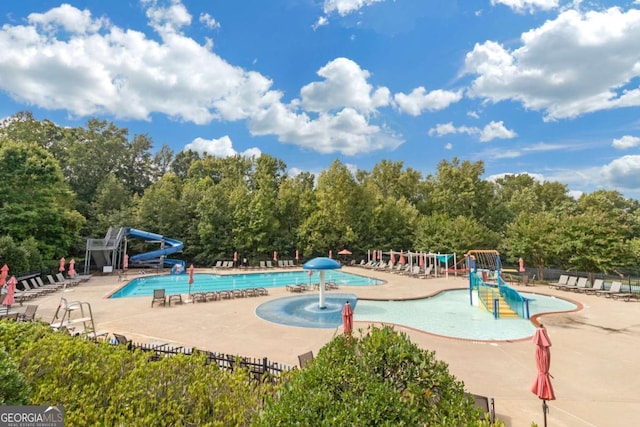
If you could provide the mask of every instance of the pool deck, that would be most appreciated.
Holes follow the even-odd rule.
[[[527,292],[561,296],[581,304],[583,309],[575,312],[543,315],[538,318],[546,327],[553,344],[551,370],[557,400],[549,402],[548,424],[556,427],[607,426],[629,426],[640,411],[640,304],[552,289],[546,285],[515,287]],[[160,341],[217,352],[253,357],[266,357],[274,361],[296,366],[298,355],[311,350],[314,354],[337,334],[342,333],[341,327],[334,329],[299,328],[271,323],[256,316],[255,307],[270,299],[293,295],[282,288],[270,288],[268,296],[151,308],[151,297],[107,299],[108,295],[124,284],[115,274],[95,277],[65,293],[59,291],[32,301],[39,306],[36,317],[50,323],[63,295],[68,301],[81,301],[90,303],[98,331],[122,334],[138,342]],[[536,377],[535,348],[529,339],[512,342],[481,342],[447,338],[397,326],[397,330],[406,332],[417,345],[436,352],[436,357],[449,365],[450,372],[464,382],[467,391],[495,398],[496,415],[510,427],[528,426],[533,422],[543,425],[542,402],[528,390]],[[444,289],[467,287],[467,280],[455,277],[428,279],[420,279],[354,267],[345,267],[343,271],[386,280],[384,285],[364,287],[341,286],[337,292],[354,293],[361,298],[402,299],[427,296]],[[355,322],[354,329],[366,328],[367,323]],[[197,273],[212,273],[213,269],[196,269]],[[141,277],[130,271],[126,280]],[[232,270],[220,270],[219,274],[233,274]]]

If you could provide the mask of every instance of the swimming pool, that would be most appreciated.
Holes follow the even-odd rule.
[[[406,301],[382,301],[360,300],[354,313],[354,321],[362,321],[392,323],[447,337],[484,341],[504,341],[522,339],[532,336],[536,328],[529,319],[494,319],[491,313],[479,307],[469,304],[469,290],[449,290],[440,293],[433,297],[423,299]],[[523,297],[530,298],[530,315],[552,312],[570,311],[577,308],[576,304],[563,299],[550,296],[520,292]]]
[[[277,272],[224,275],[210,274],[194,274],[194,282],[191,287],[192,292],[202,292],[226,290],[256,288],[260,287],[265,288],[282,287],[292,284],[311,284],[319,282],[319,273],[315,270],[310,276],[308,271],[294,271],[292,272]],[[188,275],[183,274],[179,275],[163,275],[139,277],[133,280],[110,296],[110,298],[118,298],[140,296],[153,296],[153,289],[164,288],[167,295],[178,294],[185,294],[189,292]],[[339,285],[350,286],[366,286],[382,284],[383,281],[363,276],[347,273],[337,270],[327,270],[325,274],[325,282],[333,282]]]

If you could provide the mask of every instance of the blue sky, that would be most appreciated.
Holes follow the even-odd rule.
[[[425,175],[434,174],[441,159],[483,160],[487,179],[509,173],[530,173],[538,179],[563,182],[575,195],[603,188],[621,191],[626,196],[640,199],[640,0],[618,1],[504,0],[474,1],[436,0],[130,0],[126,1],[72,0],[67,2],[41,1],[0,2],[0,120],[25,109],[64,126],[83,126],[90,117],[104,118],[136,134],[149,134],[157,150],[165,143],[176,152],[188,148],[221,156],[269,154],[285,161],[292,175],[304,170],[317,173],[338,159],[352,168],[369,170],[382,159],[401,162]]]

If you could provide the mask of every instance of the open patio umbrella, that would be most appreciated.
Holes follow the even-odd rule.
[[[540,325],[533,337],[532,341],[536,346],[535,358],[537,367],[537,376],[531,388],[532,393],[536,394],[543,402],[542,406],[544,419],[544,426],[547,427],[548,400],[555,400],[555,396],[550,377],[549,371],[551,358],[550,353],[551,342],[549,338],[546,330],[543,325]]]
[[[6,265],[8,264],[4,264],[2,268],[0,268],[0,286],[4,286],[6,283],[6,279],[8,275],[9,267]]]
[[[64,257],[63,257],[60,259],[59,272],[64,272],[65,270],[65,262],[66,262]]]
[[[342,249],[344,250],[339,251],[338,254],[339,255],[352,255],[352,252],[347,249]]]
[[[2,303],[2,305],[8,306],[7,307],[7,311],[11,306],[11,305],[15,304],[15,298],[14,298],[17,281],[14,275],[9,280],[7,284],[7,293]]]
[[[319,270],[319,308],[322,309],[326,308],[325,299],[325,270],[336,269],[340,269],[341,267],[340,263],[330,258],[324,257],[318,257],[310,260],[303,264],[303,269],[310,270]]]
[[[353,311],[349,302],[347,300],[343,308],[342,313],[343,327],[345,336],[350,337],[352,332],[353,326]]]
[[[68,276],[70,277],[74,277],[76,276],[75,265],[75,261],[73,258],[69,263]]]

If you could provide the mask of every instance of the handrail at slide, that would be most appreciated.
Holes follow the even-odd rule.
[[[498,277],[498,287],[500,294],[514,312],[520,317],[524,319],[528,319],[530,318],[528,302],[529,300],[521,296],[517,290],[508,286],[504,280],[500,277]]]
[[[496,311],[496,307],[494,307],[494,300],[498,299],[498,295],[497,291],[493,287],[486,285],[480,276],[475,272],[471,272],[471,283],[472,289],[477,289],[478,298],[482,303],[485,308],[495,316],[493,317],[498,317],[498,313]]]

